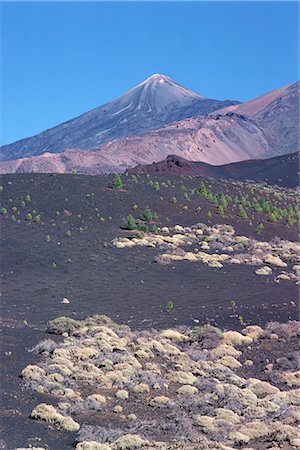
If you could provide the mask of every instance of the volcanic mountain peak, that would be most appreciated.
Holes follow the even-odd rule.
[[[239,102],[229,100],[223,101],[204,98],[192,91],[185,88],[168,77],[161,74],[155,74],[114,100],[66,122],[36,135],[5,146],[0,148],[0,159],[9,160],[39,155],[45,153],[60,153],[69,148],[75,148],[90,151],[99,150],[104,144],[134,135],[144,135],[152,131],[163,127],[167,124],[183,119],[200,115],[206,115],[211,112]]]
[[[162,74],[154,74],[112,102],[113,103],[127,108],[141,110],[149,112],[161,112],[165,110],[170,110],[190,106],[197,101],[204,98],[191,90],[185,88],[173,80],[169,77]]]

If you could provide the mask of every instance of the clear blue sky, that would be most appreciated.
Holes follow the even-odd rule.
[[[209,98],[247,100],[271,90],[298,80],[297,51],[298,29],[298,6],[296,2],[164,2],[133,2],[125,3],[109,2],[73,3],[47,2],[17,3],[2,3],[2,143],[9,143],[21,138],[30,136],[76,116],[115,98],[154,73],[166,74],[185,86]]]

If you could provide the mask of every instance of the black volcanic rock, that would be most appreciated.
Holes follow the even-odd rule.
[[[134,135],[143,135],[150,131],[160,128],[171,122],[199,115],[206,115],[221,108],[240,103],[236,101],[221,101],[204,98],[180,85],[167,76],[155,74],[123,95],[111,102],[90,111],[76,118],[29,138],[23,139],[11,144],[2,146],[0,150],[1,159],[10,160],[49,153],[61,153],[66,149],[73,148],[92,151],[99,149],[102,145],[110,141]]]

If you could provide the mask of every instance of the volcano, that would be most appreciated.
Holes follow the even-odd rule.
[[[165,75],[155,74],[113,101],[39,134],[4,146],[0,149],[2,160],[9,160],[40,155],[47,153],[61,153],[67,149],[72,149],[92,151],[98,150],[104,144],[118,139],[135,135],[143,135],[149,132],[160,128],[169,123],[198,115],[206,115],[221,108],[240,103],[236,101],[223,101],[208,99],[182,86]]]

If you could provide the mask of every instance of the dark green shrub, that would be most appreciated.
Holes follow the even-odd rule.
[[[131,214],[129,214],[126,219],[126,221],[125,225],[128,230],[135,230],[136,228],[136,222],[134,218]]]
[[[148,230],[148,228],[147,224],[143,223],[142,225],[141,223],[140,230],[140,231],[145,232],[149,231]]]
[[[174,305],[172,301],[170,300],[169,300],[166,305],[166,308],[167,312],[171,312],[174,308]]]
[[[121,189],[123,188],[123,184],[121,178],[119,174],[116,174],[114,178],[113,184],[113,188],[117,190]]]
[[[261,234],[265,227],[264,226],[262,223],[259,223],[257,226],[256,230],[256,234],[259,234],[257,235]]]
[[[220,216],[224,216],[224,209],[221,204],[220,206],[219,204],[218,209],[218,211],[217,211]]]
[[[245,210],[241,204],[239,206],[239,216],[242,218],[247,218],[247,214]]]
[[[155,224],[153,224],[152,228],[152,232],[155,233],[157,232],[158,228],[159,227]]]
[[[190,202],[190,198],[187,192],[185,192],[184,195],[184,199],[189,202]]]
[[[203,181],[201,181],[199,188],[199,192],[198,190],[199,194],[203,197],[207,197],[207,190]]]
[[[143,219],[147,222],[151,222],[153,220],[154,216],[154,215],[149,207],[147,206],[144,210],[143,215]]]

